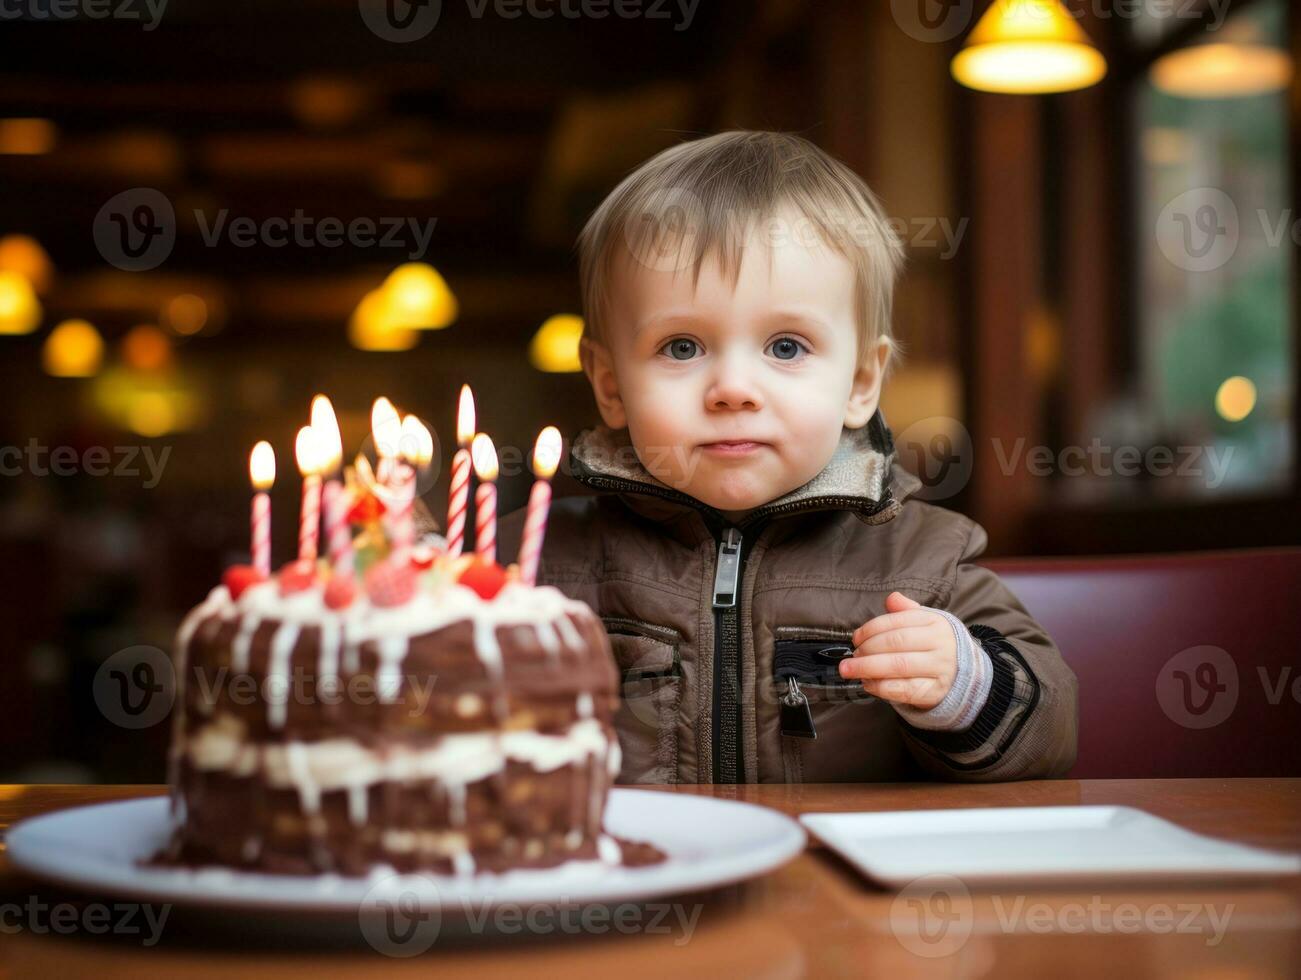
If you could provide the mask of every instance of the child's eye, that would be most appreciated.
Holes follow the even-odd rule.
[[[768,347],[774,357],[784,360],[793,360],[802,353],[807,352],[805,345],[793,338],[786,337],[777,339]]]
[[[661,353],[667,353],[669,357],[679,360],[685,360],[692,359],[698,351],[698,346],[695,341],[685,338],[678,338],[668,342],[660,349]]]

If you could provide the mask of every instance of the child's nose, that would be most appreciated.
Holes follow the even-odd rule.
[[[710,385],[706,398],[708,408],[715,410],[729,409],[736,410],[756,410],[762,406],[762,395],[758,388],[743,371],[731,367],[719,371]]]

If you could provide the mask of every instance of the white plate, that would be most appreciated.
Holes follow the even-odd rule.
[[[1143,811],[1125,806],[1064,806],[841,813],[810,813],[799,816],[807,828],[862,872],[885,885],[901,887],[926,874],[954,875],[968,885],[1008,882],[1053,882],[1108,878],[1138,879],[1229,878],[1268,876],[1301,872],[1301,857],[1267,851],[1198,835]]]
[[[577,861],[554,869],[485,873],[462,878],[426,873],[412,875],[378,872],[367,877],[271,875],[216,868],[191,870],[144,867],[137,862],[158,852],[169,835],[168,800],[162,797],[125,801],[64,810],[19,822],[7,835],[7,856],[14,866],[32,875],[97,893],[187,904],[243,908],[268,907],[356,913],[363,902],[374,902],[377,890],[415,891],[423,907],[457,908],[505,903],[638,901],[729,884],[770,872],[803,851],[806,835],[794,820],[777,811],[750,804],[668,792],[614,788],[606,809],[605,830],[626,839],[652,842],[669,856],[663,863],[632,868]]]

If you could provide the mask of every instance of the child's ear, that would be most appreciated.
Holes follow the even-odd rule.
[[[605,424],[612,429],[620,429],[628,425],[610,352],[604,345],[585,336],[580,341],[580,361],[592,387],[599,411]]]
[[[879,404],[883,378],[891,351],[889,341],[878,340],[874,349],[855,372],[845,413],[844,426],[855,429],[865,426],[875,413]]]

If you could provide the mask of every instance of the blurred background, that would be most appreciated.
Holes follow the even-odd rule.
[[[574,354],[580,312],[573,238],[593,206],[639,161],[680,140],[733,127],[796,130],[848,162],[879,194],[908,250],[894,326],[907,354],[885,394],[884,412],[928,499],[967,512],[990,530],[990,554],[1072,554],[1212,549],[1299,543],[1296,263],[1301,20],[1285,0],[1012,3],[854,0],[280,0],[2,0],[0,79],[0,567],[4,613],[0,780],[161,781],[167,725],[130,732],[97,711],[91,683],[105,659],[135,644],[168,649],[178,621],[232,562],[248,560],[248,449],[265,438],[277,449],[275,561],[291,555],[298,488],[291,446],[316,391],[332,396],[349,450],[363,445],[373,398],[382,393],[436,427],[443,468],[451,458],[459,385],[473,385],[480,429],[524,455],[545,423],[569,436],[598,418]],[[518,463],[500,482],[502,513],[523,505],[531,479]],[[445,471],[424,496],[434,514],[445,513]],[[557,495],[583,492],[561,470]]]

